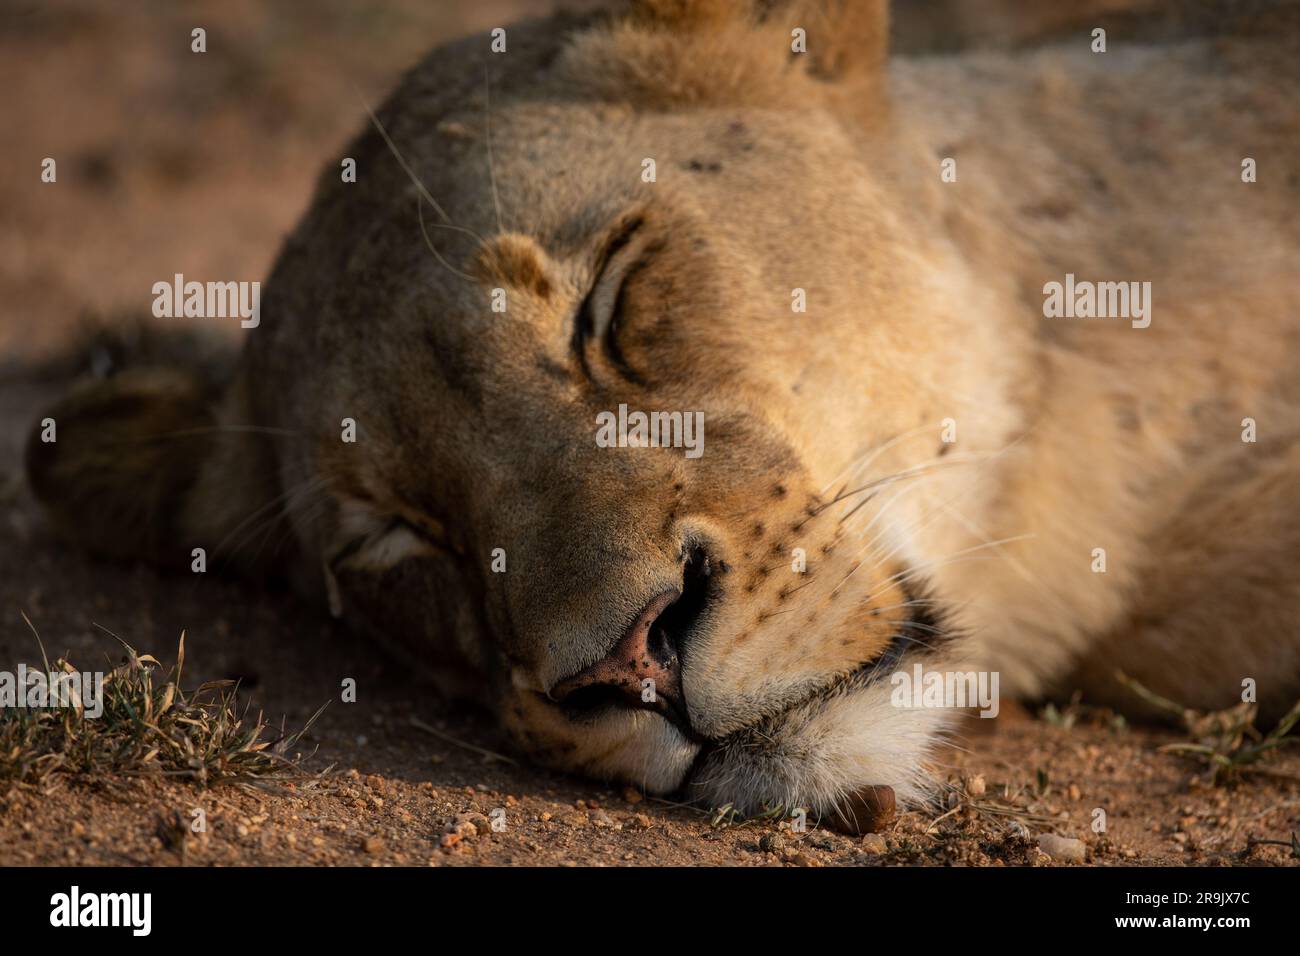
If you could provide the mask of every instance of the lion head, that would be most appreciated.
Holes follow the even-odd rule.
[[[238,363],[227,377],[151,364],[80,389],[49,414],[61,423],[58,443],[29,445],[31,481],[57,523],[90,548],[180,564],[200,545],[255,574],[287,568],[302,587],[349,620],[488,700],[525,752],[558,767],[752,811],[773,804],[833,813],[865,787],[891,786],[903,801],[923,798],[925,756],[944,725],[940,712],[892,702],[889,674],[952,652],[942,610],[929,600],[910,536],[944,483],[912,495],[909,479],[941,465],[940,421],[960,413],[989,424],[967,446],[997,448],[1015,425],[1002,392],[1015,369],[975,368],[968,355],[1000,352],[978,313],[976,284],[927,225],[939,202],[930,179],[908,175],[909,164],[935,160],[901,125],[885,68],[884,3],[657,2],[618,12],[516,25],[494,39],[478,36],[438,50],[413,69],[343,154],[357,163],[354,183],[328,163],[310,209],[284,246]]]

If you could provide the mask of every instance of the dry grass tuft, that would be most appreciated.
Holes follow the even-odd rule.
[[[190,692],[181,688],[186,643],[182,633],[174,664],[167,672],[153,655],[141,654],[123,641],[126,659],[104,674],[102,715],[91,717],[79,706],[38,709],[17,707],[0,709],[0,785],[40,785],[58,775],[91,778],[119,775],[160,775],[205,785],[278,776],[302,776],[300,755],[290,755],[321,712],[317,712],[298,733],[265,736],[269,726],[260,711],[254,718],[237,703],[238,682],[225,680],[207,682]],[[75,672],[71,664],[62,658],[51,664],[44,659],[46,673]]]
[[[1241,776],[1253,774],[1295,780],[1295,776],[1258,765],[1263,758],[1283,747],[1300,743],[1300,737],[1289,735],[1300,719],[1300,700],[1295,704],[1273,729],[1265,733],[1254,726],[1258,707],[1254,702],[1243,702],[1221,711],[1203,712],[1185,707],[1156,694],[1122,673],[1117,673],[1117,680],[1150,705],[1179,720],[1190,740],[1160,746],[1159,751],[1191,757],[1203,763],[1209,769],[1213,784],[1222,784]]]

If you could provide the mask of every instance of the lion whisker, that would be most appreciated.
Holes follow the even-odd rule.
[[[879,456],[905,439],[936,430],[932,422],[912,429],[902,432],[872,449],[865,452],[852,461],[839,472],[836,478],[823,487],[823,493],[832,484],[842,476],[855,474],[865,471]]]
[[[429,203],[443,219],[444,223],[434,223],[435,228],[442,228],[467,235],[475,239],[480,247],[486,246],[486,240],[474,230],[455,224],[445,210],[432,195],[404,158],[389,134],[374,112],[358,91],[358,95],[368,116],[401,168],[416,188],[423,200]],[[473,277],[454,267],[439,253],[428,234],[426,225],[423,218],[423,205],[417,197],[417,214],[422,235],[427,246],[437,261],[452,273],[468,281],[474,281]]]
[[[214,550],[218,553],[226,553],[226,545],[232,545],[230,551],[236,551],[256,534],[264,530],[266,526],[283,517],[287,517],[288,509],[279,507],[296,495],[314,494],[330,484],[330,479],[322,476],[316,476],[307,479],[274,496],[271,500],[256,509],[237,524],[223,537]]]
[[[436,248],[428,234],[422,211],[423,205],[417,196],[417,216],[422,236],[427,247],[438,262],[455,275],[467,281],[474,282],[474,278],[466,273],[449,264]]]

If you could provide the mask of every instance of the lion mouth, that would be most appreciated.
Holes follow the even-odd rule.
[[[613,711],[626,710],[643,710],[657,714],[669,722],[687,739],[701,743],[706,740],[692,727],[684,697],[679,695],[657,694],[649,701],[630,695],[623,687],[606,684],[597,684],[575,691],[557,705],[572,720],[579,722],[591,722]]]
[[[885,648],[879,655],[791,700],[782,701],[778,708],[762,715],[740,727],[729,730],[724,734],[714,738],[702,738],[708,748],[723,747],[744,736],[779,723],[788,715],[811,704],[832,699],[836,697],[860,692],[896,670],[909,647],[916,643],[916,638],[908,633],[913,623],[919,626],[924,623],[910,619],[901,626]]]
[[[597,720],[601,716],[615,710],[640,709],[655,713],[674,726],[684,737],[701,746],[701,755],[754,731],[780,722],[786,715],[815,702],[829,700],[837,696],[860,692],[896,670],[908,648],[917,643],[917,639],[911,632],[917,630],[936,630],[927,615],[915,613],[902,623],[883,651],[875,657],[792,700],[783,701],[779,707],[717,737],[706,736],[692,725],[684,696],[658,696],[651,702],[638,700],[617,687],[602,685],[587,687],[569,696],[560,706],[569,717],[580,722]]]
[[[781,725],[799,712],[817,704],[860,693],[896,671],[916,639],[910,632],[914,626],[929,627],[923,614],[902,622],[881,654],[793,699],[782,701],[779,707],[745,724],[715,738],[703,740],[679,786],[688,791],[698,783],[709,767],[726,758],[729,752],[747,752],[777,737]],[[828,816],[828,825],[846,832],[874,832],[888,815],[882,805],[878,814],[865,801],[861,807],[854,806],[851,794],[849,803]],[[892,808],[892,790],[886,786],[866,789],[880,791],[882,800],[887,790]]]
[[[617,669],[614,679],[604,672],[608,665],[599,665],[589,683],[574,676],[559,683],[551,694],[542,695],[577,723],[590,723],[615,711],[642,710],[657,714],[674,727],[685,739],[699,746],[702,754],[767,727],[775,727],[789,715],[814,703],[860,692],[894,672],[911,645],[929,646],[917,633],[941,636],[945,633],[927,609],[931,602],[918,600],[904,589],[910,615],[896,626],[894,634],[881,652],[847,671],[838,674],[796,696],[781,699],[774,708],[724,732],[712,734],[698,728],[692,720],[680,672],[680,662],[676,649],[682,646],[682,636],[698,628],[709,598],[710,557],[701,549],[693,552],[685,566],[682,587],[663,594],[646,609],[645,640],[638,643],[639,653],[653,652],[656,647],[672,652],[662,655],[675,669],[674,680],[648,699],[640,693],[638,681],[646,662],[634,658],[617,661],[629,670]],[[616,647],[613,658],[626,657],[626,651]],[[638,636],[635,623],[630,636]]]

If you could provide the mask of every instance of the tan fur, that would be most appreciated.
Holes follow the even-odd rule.
[[[195,489],[148,547],[208,545],[257,570],[240,527],[277,493],[293,546],[274,559],[363,628],[493,693],[494,705],[523,748],[558,766],[753,809],[777,803],[831,812],[858,786],[889,784],[906,800],[923,799],[926,758],[949,714],[892,705],[882,667],[996,668],[1003,692],[1030,696],[1081,688],[1089,698],[1124,704],[1112,672],[1122,666],[1162,694],[1201,708],[1231,705],[1251,677],[1267,710],[1284,708],[1300,690],[1300,589],[1292,566],[1300,550],[1300,323],[1292,284],[1300,250],[1300,123],[1293,107],[1300,80],[1295,33],[1139,47],[1112,35],[1108,54],[1089,53],[1087,32],[1040,51],[882,61],[884,6],[844,3],[694,4],[656,0],[619,16],[512,27],[510,59],[491,63],[491,143],[487,135],[483,45],[478,37],[434,53],[378,115],[421,183],[414,184],[375,128],[349,147],[364,174],[351,186],[327,168],[312,209],[286,245],[219,422],[257,426],[209,442]],[[680,584],[691,553],[710,557],[709,607],[682,650],[690,733],[645,710],[572,716],[547,698],[558,682],[602,658],[652,595]],[[101,549],[131,551],[134,477],[169,465],[155,456],[105,461],[97,444],[32,445],[34,482],[62,525]],[[1044,318],[1043,285],[1070,272],[1082,279],[1153,283],[1152,324]],[[697,461],[672,448],[597,448],[595,416],[618,407],[704,412],[707,449]],[[594,344],[575,354],[575,318],[593,286],[599,309],[618,301],[617,353]],[[148,433],[155,420],[117,418],[111,396],[136,384],[125,381],[54,414]],[[631,221],[640,224],[621,257],[620,292],[599,285],[602,251]],[[113,508],[76,490],[89,468],[119,471],[93,487]],[[790,55],[792,27],[808,29],[809,55]],[[1242,157],[1258,160],[1259,183],[1240,182]],[[958,182],[940,182],[942,158],[957,158]],[[343,418],[359,423],[355,445],[338,441]],[[1258,421],[1258,443],[1239,440],[1245,417]],[[791,290],[806,291],[808,313],[791,312]],[[489,310],[494,288],[506,290],[507,313]],[[1106,573],[1092,572],[1093,548],[1106,549]],[[641,181],[644,158],[656,160],[657,182]],[[450,221],[420,198],[427,187]]]

